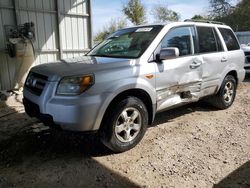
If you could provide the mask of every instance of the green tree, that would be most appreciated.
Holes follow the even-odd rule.
[[[152,10],[152,15],[153,15],[156,22],[160,22],[173,21],[179,21],[180,19],[180,14],[172,10],[167,8],[167,6],[157,5],[159,6],[154,7]]]
[[[232,12],[234,8],[231,3],[232,0],[209,0],[210,8],[211,9],[210,12],[210,17],[213,18],[217,18],[224,17],[232,13]]]
[[[117,30],[123,28],[127,26],[127,24],[126,20],[122,19],[114,19],[114,18],[110,20],[110,22],[103,27],[102,31],[98,32],[94,38],[94,43],[97,43],[103,41],[105,39],[111,34]]]
[[[236,31],[249,31],[250,29],[250,22],[249,15],[250,5],[250,1],[248,0],[240,0],[237,5],[233,8],[229,14],[225,15],[221,14],[221,16],[218,16],[214,18],[214,20],[223,22],[230,26]]]
[[[203,16],[199,15],[195,15],[190,19],[199,20],[206,20],[207,18]]]
[[[129,0],[127,4],[125,5],[124,5],[122,10],[123,12],[126,16],[133,24],[138,25],[142,24],[146,22],[146,18],[145,13],[146,15],[145,7],[141,2],[140,0]]]
[[[250,5],[250,1],[248,0],[241,0],[236,6],[236,7],[234,11],[231,15],[231,20],[233,21],[232,26],[233,28],[234,26],[235,30],[246,31],[250,31],[250,22],[249,15]]]

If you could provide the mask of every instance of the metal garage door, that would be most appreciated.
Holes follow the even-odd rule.
[[[6,39],[4,29],[4,25],[16,25],[31,22],[35,23],[36,39],[34,43],[34,47],[36,52],[35,61],[33,65],[50,62],[62,58],[67,58],[82,55],[91,48],[92,44],[91,17],[91,4],[90,0],[1,0],[0,3],[0,90],[12,89],[15,85],[14,80],[15,75],[19,62],[14,58],[10,58],[6,53]]]

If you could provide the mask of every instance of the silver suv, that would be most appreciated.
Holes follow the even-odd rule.
[[[197,101],[202,98],[210,96],[208,100],[221,109],[225,109],[232,105],[236,94],[236,87],[245,77],[244,63],[245,57],[233,32],[228,26],[221,24],[187,21],[160,25],[152,25],[140,26],[118,30],[90,51],[86,56],[65,60],[60,62],[41,65],[32,68],[27,78],[24,89],[24,97],[23,101],[26,112],[30,115],[38,118],[47,125],[73,131],[97,131],[103,143],[113,151],[120,152],[133,148],[142,138],[149,124],[153,122],[156,113],[170,108]]]
[[[246,71],[249,71],[250,69],[250,41],[247,45],[243,44],[242,43],[241,47],[244,52],[246,57],[245,64],[244,69],[245,67]]]

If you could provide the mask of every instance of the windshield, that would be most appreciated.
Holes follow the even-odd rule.
[[[159,26],[148,26],[131,28],[119,30],[111,35],[106,39],[89,52],[87,55],[94,56],[110,57],[127,58],[137,58],[141,56],[148,47],[159,32],[162,28],[162,26],[157,25]]]

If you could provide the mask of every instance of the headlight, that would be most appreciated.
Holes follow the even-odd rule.
[[[55,92],[59,95],[78,95],[84,92],[85,91],[94,84],[94,76],[92,75],[85,75],[83,76],[78,76],[64,77],[59,83],[58,87],[57,88],[57,92]]]

